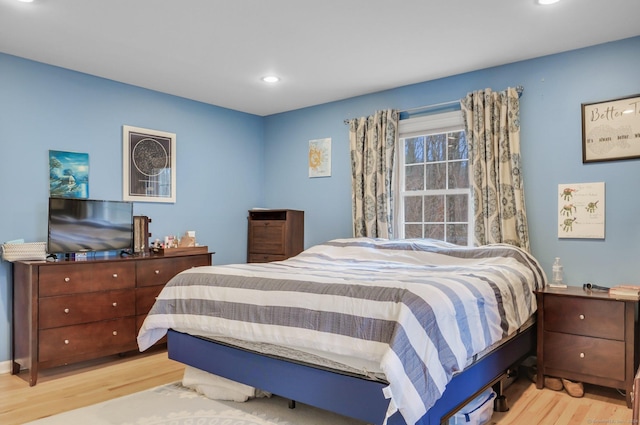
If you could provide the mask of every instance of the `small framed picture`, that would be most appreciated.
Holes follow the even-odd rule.
[[[123,200],[138,202],[156,202],[175,203],[176,199],[176,135],[172,133],[123,125]]]

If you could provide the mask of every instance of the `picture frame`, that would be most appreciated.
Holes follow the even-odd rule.
[[[83,153],[53,150],[49,150],[49,197],[81,198],[85,199],[89,198],[89,153]]]
[[[322,139],[309,140],[308,161],[308,175],[310,178],[325,177],[331,177],[331,138],[324,138]]]
[[[123,200],[138,202],[153,202],[176,203],[176,134],[162,131],[123,125]]]
[[[582,117],[582,141],[583,163],[620,160],[640,158],[640,94],[592,103],[582,103],[581,107]]]

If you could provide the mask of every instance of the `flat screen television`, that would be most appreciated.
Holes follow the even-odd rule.
[[[111,251],[131,251],[133,247],[133,203],[121,201],[95,200],[74,198],[49,198],[48,223],[48,253],[65,253]]]

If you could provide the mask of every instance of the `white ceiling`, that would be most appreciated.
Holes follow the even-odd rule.
[[[16,0],[0,0],[0,51],[5,53],[203,102],[263,116],[573,49],[640,35],[640,0],[563,0],[555,5],[542,7],[529,0],[225,0],[36,0],[32,3],[20,3]],[[274,86],[261,82],[261,77],[274,73],[283,79]],[[593,64],[603,68],[604,79],[607,64]]]

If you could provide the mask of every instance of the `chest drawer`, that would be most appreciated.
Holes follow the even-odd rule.
[[[173,277],[180,272],[193,267],[210,265],[210,257],[207,253],[206,255],[198,255],[172,258],[172,261],[167,261],[164,259],[153,259],[139,262],[136,268],[136,283],[138,287],[152,286],[157,285],[164,285]]]
[[[546,296],[544,302],[544,331],[562,332],[579,335],[611,339],[624,341],[625,303],[613,300],[600,300],[576,297],[566,297]]]
[[[274,220],[257,220],[250,223],[251,239],[252,241],[250,249],[250,253],[263,253],[285,255],[285,222]]]
[[[70,359],[77,359],[108,355],[131,350],[136,348],[135,317],[132,317],[50,329],[40,331],[39,350],[39,361],[50,366],[64,364]]]
[[[253,254],[249,254],[249,262],[252,263],[261,263],[286,260],[284,259],[288,258],[284,255],[261,254],[251,253]]]
[[[125,290],[110,291],[42,298],[40,302],[40,311],[39,328],[44,329],[78,324],[135,315],[135,290],[130,288]]]
[[[544,332],[544,350],[545,368],[562,370],[623,381],[625,380],[625,342],[619,341],[553,332]]]
[[[107,290],[131,288],[135,288],[135,263],[121,262],[123,263],[67,264],[55,265],[48,267],[41,267],[39,279],[39,296],[43,297],[67,294],[74,294],[86,292],[93,292]]]

